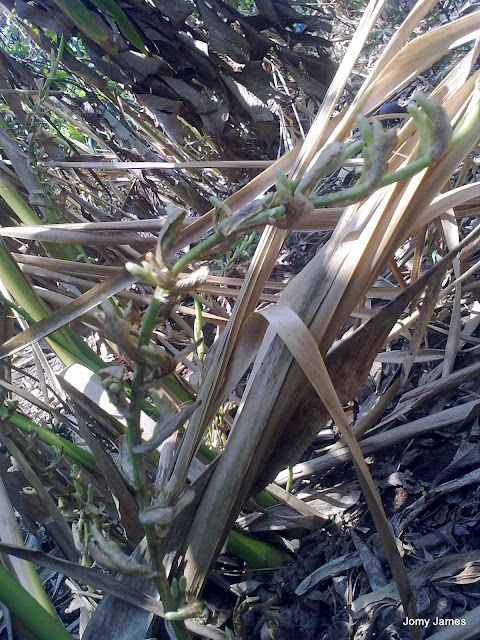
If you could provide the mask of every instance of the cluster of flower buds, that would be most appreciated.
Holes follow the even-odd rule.
[[[173,521],[193,500],[195,496],[194,490],[188,485],[178,497],[178,483],[176,477],[173,475],[170,480],[155,489],[155,494],[152,499],[151,505],[140,512],[140,521],[145,525],[155,525],[158,534],[160,538],[166,536]]]
[[[98,371],[98,374],[102,380],[102,387],[106,390],[110,400],[115,406],[124,410],[128,408],[128,403],[123,384],[124,367],[120,365],[113,365],[115,366],[106,367]]]
[[[170,260],[170,253],[177,242],[183,227],[183,221],[187,211],[168,205],[167,210],[167,218],[159,236],[155,253],[148,253],[140,263],[127,263],[126,268],[129,272],[156,287],[155,296],[169,309],[185,296],[187,292],[197,288],[204,282],[208,274],[208,268],[204,267],[185,275],[173,275]]]
[[[290,180],[281,170],[277,170],[275,189],[233,213],[226,203],[212,196],[214,238],[197,246],[199,251],[193,252],[192,259],[204,259],[223,252],[249,231],[269,224],[285,229],[291,228],[304,216],[319,206],[347,205],[357,202],[368,196],[381,186],[409,177],[439,159],[448,149],[452,139],[452,129],[448,115],[438,101],[418,91],[414,96],[414,102],[408,105],[407,110],[414,120],[418,130],[419,148],[417,158],[409,165],[386,177],[387,165],[397,141],[396,129],[385,128],[378,119],[371,122],[361,114],[356,118],[360,139],[353,142],[333,142],[319,152],[303,177],[297,180]],[[161,232],[155,254],[148,254],[140,264],[129,263],[126,267],[131,273],[156,286],[156,297],[166,306],[165,313],[190,290],[194,289],[206,279],[207,269],[201,268],[186,276],[174,275],[169,262],[169,255],[176,243],[183,226],[185,211],[169,206],[167,210],[167,220]],[[321,180],[342,166],[347,159],[361,151],[363,158],[361,174],[354,187],[316,197],[310,197]]]
[[[127,575],[135,575],[148,577],[152,577],[155,575],[151,566],[147,564],[143,564],[137,561],[132,555],[128,555],[122,551],[117,542],[110,538],[105,537],[96,524],[92,522],[90,526],[90,531],[89,552],[95,559],[98,564],[107,569]]]
[[[179,579],[173,578],[171,586],[173,596],[178,604],[178,608],[174,611],[165,612],[165,618],[167,621],[180,620],[185,620],[190,618],[194,618],[206,624],[210,622],[209,607],[206,603],[188,594],[186,590],[187,584],[185,576],[181,576]]]
[[[414,120],[419,134],[419,144],[418,157],[424,159],[426,166],[435,162],[444,154],[449,147],[452,137],[452,127],[447,113],[440,103],[436,99],[427,96],[423,93],[419,91],[414,94],[414,103],[407,104],[407,110]]]
[[[136,340],[132,337],[135,331],[128,318],[128,307],[127,314],[119,316],[111,302],[103,297],[102,306],[104,314],[103,322],[105,333],[117,346],[123,356],[134,362],[147,364],[150,368],[155,370],[155,378],[160,378],[172,372],[176,365],[176,360],[162,347],[152,344],[139,346]],[[104,387],[112,394],[118,394],[119,407],[125,405],[122,393],[120,371],[108,367],[104,381]]]

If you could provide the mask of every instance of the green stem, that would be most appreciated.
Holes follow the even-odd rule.
[[[0,599],[5,605],[24,625],[33,635],[36,640],[74,640],[72,636],[68,633],[60,623],[57,618],[50,614],[20,585],[4,567],[0,563]]]
[[[357,154],[363,149],[364,145],[364,140],[357,140],[347,145],[342,152],[342,162]]]
[[[288,474],[286,488],[285,490],[289,493],[290,493],[293,481],[293,471],[291,466],[288,466]]]
[[[60,436],[49,429],[40,426],[19,413],[15,413],[5,421],[18,428],[26,433],[36,432],[40,440],[51,446],[61,450],[70,458],[78,462],[88,469],[97,473],[101,473],[95,462],[94,456],[89,452]],[[8,412],[5,406],[0,406],[0,422]]]
[[[83,362],[86,366],[95,371],[105,367],[105,363],[83,340],[79,335],[67,326],[57,331],[50,334],[46,339],[47,343],[54,343],[70,354],[74,358],[80,362]],[[0,293],[0,300],[17,312],[30,326],[35,324],[35,319],[22,307],[7,299],[4,295]],[[62,335],[62,331],[71,339],[73,344],[69,343]],[[53,350],[55,351],[55,347],[51,345]]]
[[[251,569],[272,568],[279,568],[292,560],[291,556],[287,553],[268,544],[232,530],[229,535],[227,543],[227,550],[235,556],[243,559]]]
[[[219,234],[213,233],[208,237],[178,259],[172,268],[172,275],[177,276],[187,264],[200,258],[203,253],[223,240]]]
[[[140,421],[143,399],[143,381],[145,373],[145,364],[142,362],[135,364],[134,371],[134,375],[131,388],[131,400],[129,414],[127,419],[126,440],[129,450],[129,454],[132,467],[132,473],[135,491],[139,494],[143,494],[145,490],[145,475],[143,461],[143,457],[133,451],[134,447],[141,443],[141,436]]]
[[[173,276],[177,276],[187,264],[193,261],[199,260],[206,251],[225,241],[224,237],[215,232],[209,236],[178,259],[173,266],[171,270]],[[263,224],[268,224],[271,219],[285,211],[284,207],[280,205],[261,212],[256,216],[245,222],[245,231],[248,231],[255,226],[259,226]]]
[[[178,608],[165,572],[162,554],[154,525],[144,525],[145,534],[152,561],[156,575],[154,582],[161,599],[165,612],[174,611]],[[176,636],[177,640],[190,640],[190,635],[183,621],[172,621],[169,622]]]
[[[319,208],[327,207],[337,205],[350,204],[364,197],[365,191],[363,185],[356,185],[353,187],[337,192],[311,198],[310,200],[314,207]]]
[[[11,180],[4,174],[0,173],[0,196],[16,215],[23,224],[30,226],[43,224],[42,220],[23,198],[20,194]],[[71,260],[73,261],[80,255],[87,256],[81,246],[71,245],[62,245],[54,243],[44,243],[45,247],[52,256],[59,259]],[[48,222],[55,223],[60,219],[57,213],[50,209],[44,209]]]
[[[134,452],[133,447],[141,442],[140,416],[144,399],[144,389],[145,363],[140,361],[135,364],[134,375],[131,388],[131,395],[130,414],[127,420],[126,440],[129,450],[133,478],[138,501],[141,510],[149,506],[150,497],[147,485],[145,481],[145,473],[142,455]],[[177,606],[166,575],[163,563],[163,557],[154,525],[145,524],[144,529],[150,555],[156,575],[154,581],[165,611],[175,611]],[[149,344],[162,304],[155,296],[151,302],[145,314],[140,331],[138,342],[138,348]],[[189,640],[190,636],[183,621],[169,621],[177,640]]]
[[[348,204],[356,202],[369,195],[364,185],[358,182],[353,187],[337,192],[311,198],[312,204],[316,207],[328,207],[333,205]],[[381,180],[377,188],[383,187],[408,178],[428,167],[431,163],[431,159],[427,155],[422,155],[410,164],[384,176]]]
[[[203,339],[203,321],[202,306],[198,297],[194,292],[193,297],[195,308],[196,315],[195,316],[194,333],[194,337],[195,341],[202,340],[197,348],[197,355],[201,363],[203,363],[205,355],[205,349]]]
[[[143,455],[134,453],[133,448],[142,442],[141,435],[140,420],[142,408],[144,401],[144,391],[145,363],[141,361],[135,364],[134,374],[131,387],[131,399],[129,415],[127,421],[126,440],[130,450],[130,457],[132,465],[133,476],[137,493],[142,497],[142,502],[146,503],[146,497],[145,474],[143,462]],[[154,297],[151,302],[145,313],[139,335],[137,349],[149,344],[162,304],[158,299]]]
[[[428,167],[431,163],[430,159],[425,156],[421,156],[410,164],[384,176],[380,182],[380,186],[386,186],[410,177],[415,174]]]

